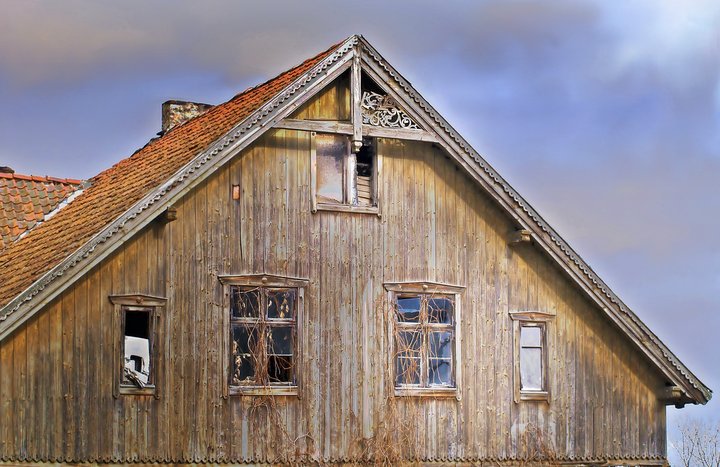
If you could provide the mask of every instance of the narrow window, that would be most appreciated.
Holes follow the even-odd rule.
[[[374,141],[367,138],[363,140],[363,145],[356,155],[352,153],[349,137],[345,135],[316,133],[313,137],[312,165],[313,169],[313,197],[314,209],[358,210],[377,207],[376,160]]]
[[[229,386],[233,387],[294,386],[296,382],[296,332],[298,291],[294,288],[279,288],[230,286],[230,331],[231,345]]]
[[[393,312],[392,326],[394,383],[397,395],[413,395],[449,393],[454,394],[457,387],[458,358],[457,328],[458,302],[457,286],[447,286],[443,287],[433,284],[434,290],[430,290],[427,284],[392,283],[385,286],[389,289]]]
[[[514,311],[509,314],[514,323],[514,371],[515,401],[530,400],[542,400],[549,401],[550,397],[549,383],[548,332],[555,314],[539,311]]]
[[[138,396],[151,395],[159,397],[157,390],[158,382],[164,356],[162,347],[163,323],[161,311],[166,303],[166,298],[137,293],[122,295],[110,295],[109,300],[114,304],[112,328],[115,336],[112,342],[115,361],[114,370],[113,396],[118,398],[121,394]]]
[[[544,390],[543,372],[544,374],[543,355],[544,327],[541,323],[536,325],[530,324],[521,324],[520,329],[520,377],[521,391],[540,391]]]
[[[125,309],[124,314],[123,350],[124,360],[124,367],[122,385],[134,385],[140,389],[152,384],[152,369],[151,354],[152,344],[151,309]]]

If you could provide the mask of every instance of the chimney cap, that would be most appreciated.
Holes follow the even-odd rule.
[[[7,166],[0,166],[0,173],[14,174],[16,172],[11,167]]]

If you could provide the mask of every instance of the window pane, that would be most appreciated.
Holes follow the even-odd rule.
[[[534,326],[522,326],[521,328],[520,343],[522,347],[542,347],[542,328]]]
[[[133,384],[142,387],[150,382],[150,312],[146,311],[125,311],[124,338],[124,363],[123,382]]]
[[[292,326],[283,326],[281,327],[270,327],[268,331],[268,354],[283,355],[293,355],[293,345]]]
[[[422,341],[422,333],[419,331],[397,331],[396,348],[396,355],[408,357],[419,357]]]
[[[436,296],[428,299],[428,322],[434,323],[453,324],[454,306],[453,300],[447,297]]]
[[[260,315],[260,293],[258,289],[244,289],[237,287],[233,287],[231,290],[231,316],[234,318],[258,318]]]
[[[454,386],[452,375],[451,359],[430,359],[429,364],[429,384],[433,385]]]
[[[406,385],[411,384],[415,385],[420,384],[420,358],[414,358],[398,357],[396,360],[396,385]]]
[[[268,376],[270,383],[294,383],[293,360],[292,355],[284,356],[274,355],[270,355],[268,359]]]
[[[530,390],[542,390],[542,350],[539,348],[520,348],[520,363],[521,389]]]
[[[281,290],[268,290],[268,306],[267,315],[268,319],[294,319],[294,314],[296,293],[295,289],[285,289]]]
[[[429,357],[446,358],[452,358],[453,354],[453,335],[452,331],[443,331],[439,332],[429,332]]]
[[[341,203],[344,201],[343,196],[343,171],[345,158],[349,151],[348,141],[347,137],[337,135],[317,134],[315,139],[316,145],[316,190],[318,202]]]
[[[396,301],[397,317],[398,321],[403,322],[419,322],[421,301],[420,296],[410,296],[407,295],[398,297]]]
[[[261,357],[259,354],[262,348],[258,344],[258,332],[256,328],[240,325],[234,325],[232,328],[232,352],[231,356],[232,364],[232,373],[230,379],[230,384],[235,385],[251,383],[255,383],[255,370]]]

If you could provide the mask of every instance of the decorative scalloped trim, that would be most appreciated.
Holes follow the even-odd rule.
[[[416,103],[426,112],[438,126],[442,128],[461,149],[476,162],[485,173],[506,193],[511,197],[517,207],[527,214],[542,231],[549,235],[551,240],[611,303],[619,311],[633,322],[659,349],[664,357],[685,379],[693,387],[708,397],[704,390],[698,386],[682,364],[671,355],[668,350],[647,327],[592,270],[579,256],[495,170],[440,116],[429,105],[407,82],[385,63],[384,59],[363,42],[362,47],[363,52],[375,61],[405,92]]]
[[[279,462],[275,459],[270,459],[266,456],[255,458],[224,456],[220,455],[212,456],[197,455],[190,457],[163,456],[156,458],[132,456],[134,458],[126,458],[115,456],[101,456],[84,459],[70,456],[47,457],[43,456],[23,457],[0,457],[0,462],[42,462],[65,463],[107,463],[152,464],[170,463],[181,464],[206,463],[210,462],[238,464],[259,464],[274,465]],[[512,462],[521,462],[525,459],[509,456],[473,457],[460,456],[456,457],[440,455],[442,456],[411,457],[402,460],[406,462],[439,462],[466,463],[489,462],[493,463]],[[619,457],[564,456],[556,457],[553,461],[598,464],[615,461],[666,461],[666,457],[658,455],[636,455]],[[314,457],[310,457],[297,459],[297,462],[303,462],[327,464],[348,463],[366,463],[366,459],[347,457]]]

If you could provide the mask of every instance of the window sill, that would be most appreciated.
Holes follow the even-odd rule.
[[[380,216],[379,210],[377,206],[362,206],[339,204],[332,204],[318,203],[315,208],[314,212],[317,211],[326,211],[343,212],[363,214],[372,214]]]
[[[143,388],[139,388],[136,386],[124,385],[120,385],[119,390],[119,394],[124,395],[139,395],[154,396],[156,392],[156,389],[154,385],[152,386],[148,385]]]
[[[394,393],[395,397],[417,397],[440,398],[455,398],[460,401],[460,395],[457,388],[413,388],[395,388]]]
[[[229,388],[228,392],[230,396],[298,396],[299,394],[298,386],[235,386]]]
[[[549,402],[550,399],[549,392],[545,391],[521,391],[519,397],[519,401],[544,401]]]

